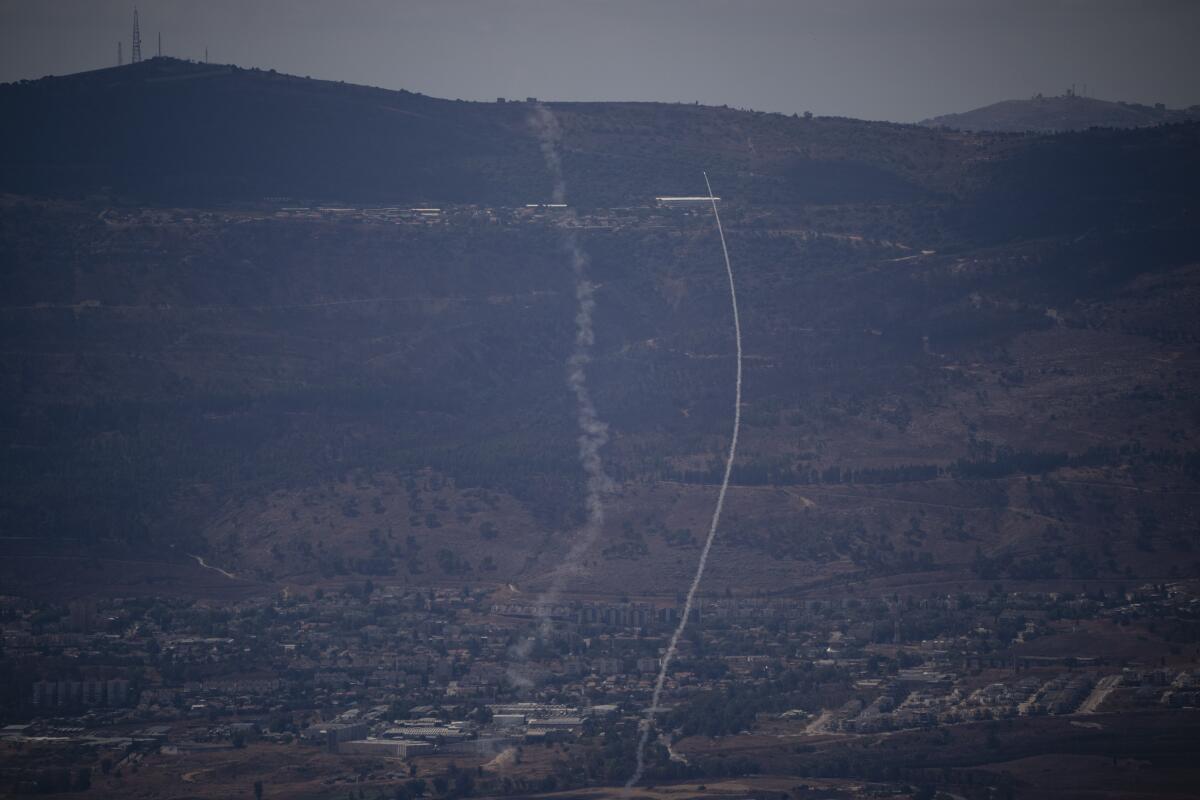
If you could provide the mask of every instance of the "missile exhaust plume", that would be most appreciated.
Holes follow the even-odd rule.
[[[740,324],[734,279],[724,235],[715,199],[706,172],[705,181],[720,239],[728,278],[733,317],[736,348],[736,375],[733,431],[723,477],[707,537],[701,553],[695,574],[686,597],[683,612],[662,660],[650,704],[640,725],[640,735],[637,751],[636,769],[625,785],[625,796],[640,781],[644,770],[644,753],[669,667],[689,618],[695,595],[701,582],[720,519],[738,443],[742,389],[742,346]]]
[[[579,460],[586,477],[585,502],[586,517],[581,530],[562,563],[555,571],[549,587],[540,595],[535,605],[538,623],[535,633],[514,646],[510,654],[519,665],[524,663],[537,639],[548,635],[551,629],[551,608],[560,598],[569,578],[581,572],[583,560],[603,528],[604,518],[603,498],[612,488],[612,482],[604,470],[600,452],[608,440],[608,427],[600,418],[588,389],[586,369],[591,360],[591,350],[594,343],[593,315],[595,307],[594,286],[586,276],[588,260],[573,227],[564,227],[563,241],[575,282],[576,304],[574,349],[567,362],[566,382],[575,398],[579,434],[577,439]],[[555,203],[565,203],[566,189],[559,152],[561,131],[554,113],[544,106],[537,105],[530,121],[538,135],[542,154],[553,181],[553,199]],[[510,667],[509,678],[518,685],[528,686],[531,682],[520,670]],[[574,216],[573,210],[566,209],[568,223]]]

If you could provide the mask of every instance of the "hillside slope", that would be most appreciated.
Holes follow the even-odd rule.
[[[927,126],[979,132],[1056,132],[1086,130],[1090,128],[1138,128],[1200,119],[1200,106],[1178,109],[1104,100],[1069,93],[1055,97],[1036,96],[1030,99],[1002,101],[965,112],[948,114],[924,120],[920,124]]]
[[[104,191],[116,197],[167,204],[288,199],[295,201],[402,203],[493,203],[513,205],[547,200],[550,192],[527,103],[480,103],[443,100],[406,92],[345,85],[259,71],[157,58],[134,65],[0,86],[0,114],[22,123],[0,131],[0,190],[74,196]],[[564,164],[575,204],[641,204],[658,193],[695,192],[696,174],[704,165],[725,175],[724,186],[748,197],[787,201],[886,199],[916,196],[951,187],[955,163],[980,142],[914,127],[836,119],[807,120],[779,115],[676,104],[636,103],[553,103],[568,141]]]
[[[838,581],[936,587],[975,581],[1122,581],[1194,569],[1199,457],[1197,422],[1200,125],[1020,138],[664,104],[557,104],[570,200],[582,206],[575,220],[523,207],[550,187],[525,104],[472,104],[156,59],[134,67],[0,88],[0,108],[40,109],[40,123],[7,128],[0,262],[8,289],[0,313],[5,553],[6,586],[30,587],[75,563],[80,587],[94,564],[132,550],[183,565],[191,552],[259,587],[369,575],[418,584],[475,581],[544,585],[576,531],[582,481],[564,365],[572,347],[575,297],[562,247],[563,225],[573,224],[597,286],[596,349],[588,383],[613,436],[602,456],[618,487],[609,498],[608,528],[574,590],[672,593],[686,586],[712,501],[732,403],[732,347],[718,241],[707,214],[653,208],[654,194],[693,191],[707,166],[723,202],[746,337],[745,431],[710,585],[793,591]],[[435,219],[377,205],[445,201]],[[100,100],[108,92],[124,98],[120,113]],[[261,118],[217,110],[270,108]],[[264,159],[271,140],[302,129]]]

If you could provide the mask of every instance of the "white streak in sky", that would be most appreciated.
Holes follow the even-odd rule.
[[[728,278],[733,317],[736,347],[736,372],[733,432],[723,477],[707,538],[703,547],[693,580],[688,591],[682,614],[662,661],[650,704],[640,725],[640,736],[637,752],[636,770],[625,785],[625,795],[629,795],[631,788],[640,781],[644,770],[644,753],[670,663],[676,652],[678,642],[687,624],[695,596],[703,576],[709,555],[717,530],[730,478],[739,436],[742,387],[742,346],[740,324],[734,279],[722,226],[711,186],[705,173],[705,181],[719,233]]]
[[[564,227],[563,246],[567,253],[575,281],[576,309],[574,349],[567,362],[566,382],[575,397],[578,429],[578,456],[586,477],[585,505],[586,517],[580,534],[555,572],[548,589],[539,596],[536,604],[538,623],[537,631],[513,648],[512,655],[520,664],[526,660],[536,640],[549,634],[551,627],[550,608],[559,601],[568,578],[581,572],[583,559],[601,532],[604,522],[603,496],[612,489],[612,483],[604,470],[599,450],[608,442],[608,427],[599,417],[587,386],[586,367],[591,361],[591,349],[594,343],[593,316],[595,307],[594,286],[586,277],[588,259],[579,242],[575,228]],[[539,137],[542,154],[553,181],[553,203],[565,203],[566,191],[559,152],[561,131],[554,113],[538,104],[530,121]],[[519,685],[529,685],[529,680],[520,671],[509,667],[509,678]],[[574,211],[568,208],[564,213],[567,223],[574,220]]]

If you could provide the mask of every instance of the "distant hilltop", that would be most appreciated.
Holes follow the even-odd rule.
[[[962,113],[944,115],[924,120],[919,124],[930,127],[946,127],[965,131],[1018,132],[1056,132],[1088,129],[1094,127],[1117,128],[1135,128],[1200,119],[1200,104],[1184,109],[1170,109],[1161,104],[1151,106],[1085,97],[1068,90],[1063,96],[1047,97],[1040,94],[1026,100],[1007,100]]]

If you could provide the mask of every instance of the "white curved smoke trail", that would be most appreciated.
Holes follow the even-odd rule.
[[[735,403],[733,431],[723,477],[707,538],[701,553],[696,572],[689,589],[680,620],[671,638],[661,664],[650,704],[640,725],[640,737],[637,749],[636,769],[625,785],[625,795],[641,779],[644,768],[644,753],[667,673],[676,651],[678,642],[686,626],[697,590],[700,584],[717,530],[730,478],[739,436],[742,387],[742,347],[739,315],[733,274],[716,202],[706,173],[705,180],[720,238],[728,279],[733,315],[736,349]]]
[[[568,225],[564,229],[563,245],[568,255],[575,282],[577,309],[575,317],[576,331],[574,349],[567,362],[567,385],[575,396],[578,428],[578,454],[586,479],[585,501],[586,517],[579,535],[553,576],[550,585],[539,597],[536,603],[538,626],[536,632],[514,647],[511,654],[519,665],[524,663],[537,639],[548,634],[551,627],[550,609],[560,598],[569,577],[581,572],[583,559],[604,527],[603,495],[611,490],[612,484],[603,467],[599,451],[608,441],[608,426],[600,419],[587,386],[586,367],[591,360],[591,349],[594,343],[593,316],[595,307],[594,286],[586,277],[587,257],[579,243],[576,231]],[[559,153],[561,131],[554,113],[538,104],[530,121],[539,137],[542,154],[553,179],[553,199],[555,203],[565,203],[566,189]],[[528,685],[529,681],[519,670],[509,667],[509,678],[518,684]],[[568,208],[564,213],[567,223],[573,222],[574,212]]]

